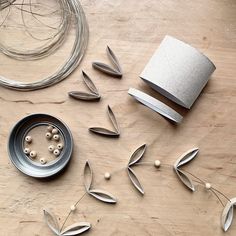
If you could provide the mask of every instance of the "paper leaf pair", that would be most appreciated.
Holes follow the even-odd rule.
[[[91,101],[99,101],[101,97],[98,90],[95,85],[92,81],[90,77],[83,71],[82,72],[83,76],[83,80],[85,84],[90,91],[90,93],[78,91],[72,91],[68,93],[70,97],[71,97],[78,100]]]
[[[104,63],[100,62],[93,62],[92,65],[94,68],[104,73],[112,76],[115,77],[121,78],[122,76],[122,70],[119,62],[113,51],[107,45],[107,54],[110,60],[114,66],[114,68]]]
[[[103,190],[97,189],[93,189],[92,185],[93,181],[93,173],[90,165],[88,161],[87,160],[84,169],[84,183],[86,191],[88,194],[101,201],[107,203],[111,203],[115,204],[117,201],[115,197],[111,194],[110,193]]]
[[[114,137],[118,138],[120,135],[120,130],[115,116],[112,110],[108,104],[108,115],[111,122],[115,130],[115,131],[110,130],[106,128],[100,127],[93,127],[89,128],[89,132],[90,131],[97,134],[110,137]]]
[[[188,163],[195,158],[196,155],[198,154],[199,150],[198,148],[193,148],[195,149],[192,149],[183,154],[175,163],[174,165],[174,169],[177,175],[182,182],[186,187],[192,191],[195,191],[195,189],[194,185],[192,181],[180,168],[184,165]]]
[[[55,216],[48,211],[44,210],[44,217],[46,222],[48,226],[55,235],[60,236],[74,236],[79,235],[87,231],[91,228],[91,224],[87,222],[81,222],[75,223],[70,226],[69,226],[63,230],[60,229],[59,224]]]
[[[222,223],[222,227],[225,232],[228,230],[232,223],[234,214],[234,208],[236,205],[236,198],[231,198],[233,199],[230,199],[223,210],[221,219]]]
[[[143,145],[136,149],[134,153],[132,154],[127,167],[127,172],[130,179],[134,187],[143,195],[144,193],[143,187],[142,186],[132,167],[133,166],[139,162],[142,158],[145,152],[146,148],[146,144],[143,144]]]

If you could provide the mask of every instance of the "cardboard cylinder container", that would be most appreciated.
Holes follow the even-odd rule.
[[[211,75],[217,67],[204,55],[196,49],[189,45],[177,39],[170,36],[165,36],[159,47],[154,54],[140,75],[141,79],[148,83],[152,88],[160,93],[164,96],[178,104],[186,108],[190,109],[193,104],[207,83]]]

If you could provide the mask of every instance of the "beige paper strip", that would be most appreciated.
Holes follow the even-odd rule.
[[[216,68],[214,64],[204,55],[196,49],[189,45],[181,41],[170,36],[165,36],[159,47],[150,60],[141,74],[140,77],[154,89],[171,100],[184,107],[190,109],[193,104],[208,81],[210,76]]]

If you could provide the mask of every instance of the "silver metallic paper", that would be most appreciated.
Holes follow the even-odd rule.
[[[140,76],[147,83],[154,89],[166,97],[178,104],[186,108],[190,109],[193,104],[208,81],[210,76],[216,68],[214,64],[204,55],[196,49],[189,45],[181,41],[170,36],[165,36],[159,47],[154,54],[144,69]]]

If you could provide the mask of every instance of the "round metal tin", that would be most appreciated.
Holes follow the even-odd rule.
[[[9,156],[12,162],[18,170],[29,176],[39,178],[44,178],[52,176],[56,174],[62,170],[66,166],[69,161],[72,154],[73,146],[73,140],[72,135],[67,125],[57,118],[54,117],[47,114],[33,114],[24,118],[17,123],[13,128],[10,134],[8,144],[8,150]],[[62,136],[64,143],[64,147],[61,153],[59,158],[44,165],[38,163],[31,160],[24,152],[23,147],[24,139],[28,132],[35,127],[43,125],[47,126],[50,125],[57,128]]]

